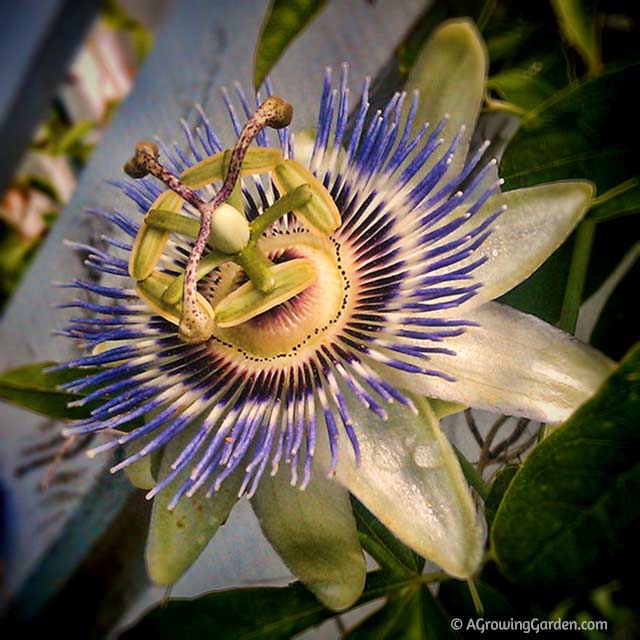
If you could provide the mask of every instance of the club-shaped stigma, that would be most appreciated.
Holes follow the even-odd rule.
[[[198,267],[211,233],[213,213],[229,199],[239,178],[243,160],[255,136],[266,126],[278,129],[286,126],[292,121],[293,107],[278,96],[271,96],[260,105],[253,115],[245,124],[232,151],[227,172],[222,186],[211,202],[205,202],[177,176],[159,163],[157,146],[148,142],[138,142],[135,155],[125,166],[125,172],[133,178],[140,178],[150,174],[156,177],[187,202],[196,208],[201,216],[198,234],[189,256],[185,270],[182,297],[182,308],[178,333],[182,340],[189,343],[198,343],[206,340],[213,334],[214,318],[203,312],[197,303]],[[243,250],[241,244],[249,241],[248,224],[242,213],[236,215],[226,209],[220,224],[225,226],[225,231],[236,232],[240,244],[235,244],[228,232],[221,233],[221,246],[215,248],[225,252],[232,253]],[[266,290],[270,288],[268,283],[262,287]],[[214,246],[216,236],[214,232],[213,237]]]

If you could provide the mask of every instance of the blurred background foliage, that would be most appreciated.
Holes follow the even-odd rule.
[[[135,4],[136,10],[142,13],[142,18],[133,17],[125,1],[104,0],[99,13],[80,48],[76,53],[45,119],[40,123],[9,185],[0,196],[0,310],[5,306],[50,226],[75,189],[77,177],[100,138],[106,130],[117,107],[131,90],[138,69],[153,45],[152,29],[158,22],[149,19],[155,11],[160,15],[164,10],[163,6],[154,7],[152,2]]]

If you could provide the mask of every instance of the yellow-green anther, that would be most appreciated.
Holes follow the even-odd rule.
[[[248,222],[244,215],[234,207],[226,203],[222,203],[215,211],[212,215],[211,228],[209,239],[209,243],[217,250],[227,254],[234,254],[240,252],[247,246],[250,236],[250,227]]]
[[[271,309],[301,293],[315,282],[318,275],[311,261],[304,258],[289,261],[274,265],[270,270],[276,286],[268,293],[259,292],[252,282],[247,282],[220,301],[215,310],[217,326],[221,328],[234,327]]]
[[[137,281],[144,280],[153,272],[162,254],[169,236],[169,232],[148,224],[146,217],[141,224],[130,255],[129,264],[129,274]],[[150,210],[159,209],[169,212],[175,212],[180,210],[182,206],[182,199],[173,192],[164,192],[157,197]]]
[[[252,240],[257,241],[266,230],[282,216],[295,209],[305,206],[313,196],[311,187],[305,183],[296,188],[292,191],[284,195],[268,208],[251,223]]]
[[[137,281],[144,280],[153,272],[162,254],[169,235],[166,231],[150,226],[143,219],[134,243],[129,264],[129,274]]]
[[[148,226],[161,230],[171,232],[194,239],[198,236],[199,222],[195,219],[181,214],[166,210],[160,209],[151,209],[144,220]]]
[[[180,301],[172,304],[162,298],[168,285],[171,281],[171,276],[161,272],[156,272],[143,280],[136,283],[136,293],[152,310],[174,324],[179,324],[181,316],[181,305]],[[198,294],[197,304],[202,312],[213,319],[214,313],[210,304],[202,295]]]
[[[315,282],[317,278],[317,273],[312,262],[304,258],[300,258],[272,266],[270,270],[274,278],[275,285],[271,292],[266,294],[256,289],[252,282],[247,282],[224,298],[215,308],[216,324],[221,328],[227,328],[239,325],[283,303],[302,292]]]
[[[226,174],[226,168],[224,164],[224,158],[226,151],[222,151],[199,162],[183,172],[180,176],[183,182],[192,189],[198,189],[215,182],[221,181]],[[242,163],[240,171],[241,176],[271,172],[283,158],[280,150],[271,148],[256,147],[248,149]]]
[[[310,230],[324,236],[329,235],[339,227],[341,222],[340,212],[329,193],[319,180],[300,164],[293,160],[284,160],[274,169],[274,179],[281,193],[291,192],[297,187],[305,183],[309,185],[314,197],[304,205],[294,209],[296,214]]]
[[[210,251],[200,262],[198,266],[197,277],[198,281],[214,269],[230,259],[230,255],[217,251]],[[181,300],[183,290],[184,278],[184,272],[173,279],[162,296],[163,301],[169,304],[174,304]]]

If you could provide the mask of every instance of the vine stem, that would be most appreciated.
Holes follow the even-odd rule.
[[[476,470],[472,463],[453,445],[452,446],[457,456],[466,479],[479,495],[483,501],[488,497],[490,489],[490,484],[484,480],[480,474]]]
[[[575,330],[578,314],[583,295],[587,271],[593,245],[595,234],[596,223],[589,219],[585,219],[579,224],[571,261],[569,274],[558,325],[560,329],[573,334]]]

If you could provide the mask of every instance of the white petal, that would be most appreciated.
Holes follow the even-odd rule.
[[[594,191],[593,184],[587,181],[560,181],[502,193],[490,198],[478,212],[454,234],[448,237],[447,241],[464,235],[481,224],[506,205],[506,209],[492,225],[493,233],[470,258],[450,266],[449,270],[458,269],[485,256],[486,262],[473,271],[474,278],[483,284],[477,295],[465,304],[466,309],[477,307],[504,294],[523,281],[542,265],[551,254],[561,245],[588,210]],[[459,208],[447,217],[443,224],[464,214],[464,208]],[[458,309],[454,309],[447,315],[455,315]]]
[[[440,430],[438,422],[427,401],[421,398],[414,398],[419,411],[417,415],[405,406],[396,402],[386,407],[389,415],[388,421],[384,422],[347,393],[347,401],[360,447],[361,463],[356,467],[348,441],[342,436],[336,477],[388,528],[402,541],[424,557],[436,563],[452,576],[465,579],[473,574],[481,561],[484,539],[484,529],[478,518],[470,491],[451,446]],[[317,455],[327,455],[321,447]]]
[[[337,481],[327,479],[323,472],[316,470],[306,490],[291,486],[290,479],[291,473],[288,465],[283,465],[275,477],[264,475],[251,502],[265,535],[289,569],[327,606],[335,611],[349,608],[362,593],[366,572],[365,560],[360,544],[348,493]]]
[[[428,367],[444,372],[457,379],[454,383],[431,376],[424,376],[387,369],[384,375],[393,383],[414,392],[510,415],[523,416],[540,421],[555,422],[564,420],[594,393],[613,368],[613,363],[599,352],[537,318],[496,303],[490,303],[464,314],[465,319],[478,322],[480,327],[469,327],[462,336],[448,339],[446,346],[456,352],[456,355],[433,355]]]
[[[487,70],[487,59],[484,42],[473,22],[465,18],[446,22],[436,30],[418,54],[404,88],[408,93],[416,89],[420,91],[420,103],[414,121],[413,133],[417,133],[426,121],[434,128],[448,114],[449,120],[442,133],[442,137],[450,142],[464,124],[466,128],[447,175],[455,175],[464,166],[470,139],[474,131],[479,111],[484,95]],[[426,164],[425,169],[432,165],[433,161]]]

